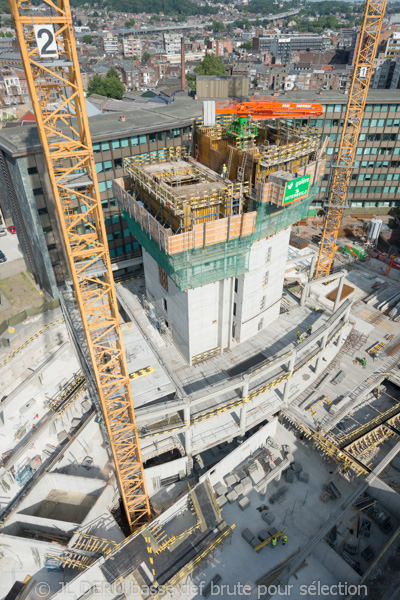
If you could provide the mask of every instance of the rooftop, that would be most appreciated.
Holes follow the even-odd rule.
[[[203,102],[187,97],[177,96],[175,101],[167,105],[161,104],[156,104],[156,110],[149,112],[144,110],[140,110],[126,114],[124,122],[119,121],[120,113],[94,116],[89,119],[89,123],[92,135],[93,141],[108,140],[127,135],[164,129],[169,126],[173,126],[190,123],[193,119],[201,118],[203,109]],[[28,153],[41,151],[37,128],[33,126],[23,128],[17,133],[11,130],[2,130],[0,134],[0,148],[13,156],[23,156]],[[280,95],[281,98],[299,101],[347,104],[347,95],[342,92],[329,90],[322,93],[311,91],[291,91]],[[368,90],[368,102],[389,102],[398,103],[398,90],[383,90]]]

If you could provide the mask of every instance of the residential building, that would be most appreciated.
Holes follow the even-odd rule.
[[[207,43],[207,52],[213,54],[218,57],[223,57],[225,53],[232,53],[233,47],[231,42],[227,40],[209,40]]]
[[[107,34],[102,36],[103,47],[106,54],[117,54],[119,50],[119,48],[118,35],[108,32]]]
[[[179,55],[181,48],[181,36],[172,34],[168,34],[164,33],[163,36],[164,48],[167,55]]]
[[[131,61],[124,61],[124,63],[120,65],[120,70],[123,82],[127,91],[131,91],[135,90],[140,89],[141,85],[141,74],[135,63]]]
[[[386,47],[385,56],[388,58],[394,59],[395,60],[399,52],[400,48],[400,32],[393,32],[390,38],[387,39],[387,43]]]
[[[126,57],[131,57],[135,56],[140,57],[142,53],[142,43],[140,38],[132,36],[124,37],[122,41],[123,51],[123,55]]]
[[[23,102],[22,97],[22,93],[18,75],[16,71],[11,68],[7,67],[0,67],[0,95],[2,102],[6,105],[14,104],[18,104]]]

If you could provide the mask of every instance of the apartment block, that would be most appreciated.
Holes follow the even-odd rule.
[[[110,32],[103,36],[102,35],[103,47],[106,54],[117,54],[119,50],[119,48],[118,35],[117,35]]]
[[[129,37],[125,37],[122,42],[123,50],[123,55],[126,57],[131,57],[136,56],[140,57],[142,53],[142,43],[140,39],[131,35]]]

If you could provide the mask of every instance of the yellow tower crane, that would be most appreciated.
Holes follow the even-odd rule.
[[[353,165],[361,127],[374,62],[386,6],[386,0],[367,0],[360,32],[347,106],[336,163],[333,168],[333,172],[327,205],[319,255],[315,274],[315,278],[329,275],[337,245],[337,239],[346,203]]]
[[[10,0],[9,2],[51,185],[74,289],[82,320],[105,423],[113,454],[115,470],[125,511],[131,531],[150,519],[151,515],[145,480],[119,316],[95,165],[92,145],[76,48],[69,0],[42,0],[46,7],[46,12],[33,11],[30,0]]]

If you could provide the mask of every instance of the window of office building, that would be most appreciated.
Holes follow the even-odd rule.
[[[101,150],[104,151],[110,150],[110,143],[107,141],[103,142],[101,142]]]
[[[120,140],[118,139],[114,140],[112,140],[111,145],[112,145],[112,149],[116,149],[120,148]]]

